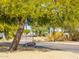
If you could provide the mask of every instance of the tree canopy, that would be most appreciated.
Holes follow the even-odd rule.
[[[8,20],[12,22],[9,23],[14,23],[12,21],[18,20],[17,19],[17,17],[21,16],[23,19],[24,20],[28,17],[30,16],[33,20],[34,18],[34,22],[37,21],[39,25],[43,25],[41,24],[46,25],[47,23],[50,24],[52,26],[60,26],[60,27],[64,24],[66,26],[68,22],[70,27],[72,25],[78,24],[78,17],[79,13],[78,11],[79,7],[78,9],[79,1],[75,0],[74,1],[70,0],[61,0],[63,1],[59,0],[54,1],[56,0],[43,0],[37,1],[39,0],[32,0],[34,1],[30,0],[25,1],[27,0],[11,0],[13,1],[9,0],[0,0],[0,14],[1,18],[4,17],[4,19],[1,20],[5,20],[5,18],[6,16],[7,20],[6,23]],[[74,23],[74,21],[77,22],[77,23]]]
[[[33,28],[40,27],[44,27],[42,28],[47,27],[62,27],[62,28],[74,30],[79,27],[79,1],[77,0],[72,1],[74,0],[0,0],[0,32],[5,32],[10,33],[11,30],[13,34],[17,29],[17,31],[16,35],[14,39],[15,45],[16,48],[17,46],[17,44],[16,43],[18,43],[20,41],[20,37],[18,36],[21,36],[23,28],[23,26],[22,26],[24,23],[26,19],[27,18],[28,18],[32,19],[31,24],[33,27]],[[19,28],[19,29],[16,28],[20,27]],[[16,40],[17,39],[19,40]]]

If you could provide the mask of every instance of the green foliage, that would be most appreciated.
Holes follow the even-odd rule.
[[[13,38],[18,27],[19,26],[15,25],[11,24],[12,25],[5,24],[4,28],[4,32],[6,36],[6,39],[9,39]]]
[[[41,27],[45,26],[46,27],[61,27],[67,29],[74,30],[79,27],[78,23],[79,25],[79,1],[77,0],[72,1],[74,0],[57,0],[55,3],[55,0],[0,0],[0,31],[4,31],[6,29],[7,32],[7,29],[9,34],[9,31],[13,32],[13,28],[16,28],[17,30],[18,20],[19,22],[18,17],[22,17],[22,18],[21,22],[24,23],[26,18],[28,17],[32,18],[32,22],[31,24],[33,27],[34,28],[37,26]]]
[[[2,24],[0,24],[0,32],[3,32],[4,30],[4,28]]]
[[[32,30],[35,34],[36,33],[37,36],[46,36],[48,34],[46,32],[48,31],[48,27],[44,26],[33,26]]]
[[[30,31],[31,30],[24,30],[23,33],[28,34]]]

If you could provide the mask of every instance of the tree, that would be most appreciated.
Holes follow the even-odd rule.
[[[10,49],[10,50],[14,51],[12,50],[17,50],[18,45],[24,28],[24,23],[26,18],[31,18],[32,20],[32,25],[37,26],[38,24],[39,28],[41,26],[45,26],[50,27],[48,26],[53,27],[60,27],[64,28],[70,26],[68,27],[73,29],[74,27],[78,27],[79,25],[78,26],[79,21],[78,18],[79,20],[78,14],[79,16],[78,8],[79,10],[78,5],[79,7],[79,1],[77,0],[71,1],[73,0],[38,0],[40,1],[36,0],[11,0],[13,1],[9,0],[0,0],[0,23],[1,21],[0,26],[2,29],[3,32],[5,28],[5,26],[2,26],[2,24],[10,26],[10,24],[13,24],[18,25],[18,28],[15,36],[11,46]]]
[[[25,11],[27,10],[26,7],[26,3],[25,5],[24,1],[20,0],[11,0],[13,1],[9,0],[0,0],[0,7],[1,11],[0,9],[1,14],[0,14],[3,18],[1,19],[4,20],[4,24],[9,23],[8,21],[11,21],[12,18],[13,20],[18,22],[16,22],[19,26],[19,27],[17,31],[11,46],[10,49],[11,50],[17,50],[17,47],[19,43],[21,37],[24,27],[24,20],[26,15],[27,15]],[[9,22],[12,24],[14,22]],[[7,18],[8,17],[10,18]],[[16,19],[13,19],[14,18]]]
[[[14,19],[14,23],[16,21],[16,22],[19,26],[18,30],[17,31],[11,46],[11,44],[10,51],[17,50],[17,46],[18,46],[24,28],[24,22],[25,22],[25,20],[27,17],[35,18],[36,17],[42,16],[44,13],[43,12],[45,10],[41,11],[41,13],[40,12],[38,13],[38,10],[40,11],[38,8],[40,7],[42,1],[37,1],[37,0],[32,1],[32,0],[26,1],[26,0],[12,0],[12,1],[11,0],[0,0],[0,11],[1,12],[0,14],[2,19],[1,20],[3,20],[3,22],[4,24],[7,24],[7,23],[10,24],[11,23],[12,24],[13,23],[11,19]],[[39,14],[38,16],[35,15]],[[8,22],[9,20],[10,22]],[[43,1],[44,2],[44,1]],[[39,13],[40,13],[40,14]],[[15,19],[14,18],[15,18]]]

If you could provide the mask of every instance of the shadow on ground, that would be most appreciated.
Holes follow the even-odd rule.
[[[67,49],[69,50],[60,49],[56,49],[45,47],[41,46],[29,47],[24,47],[20,46],[18,50],[21,51],[38,51],[43,52],[56,51],[62,51],[75,53],[79,53],[79,50]]]
[[[75,53],[79,53],[79,50],[67,49],[69,50],[64,49],[66,50],[60,49],[48,48],[49,47],[39,46],[32,46],[32,47],[20,45],[19,46],[17,51],[38,51],[43,52],[56,51],[62,51]],[[11,44],[12,43],[7,43],[4,45],[5,44],[1,45],[0,46],[0,52],[10,52],[8,50]]]
[[[10,48],[5,46],[0,46],[0,52],[8,52],[8,48]]]
[[[53,50],[58,51],[63,51],[60,49],[53,49],[41,46],[30,47],[26,46],[19,46],[17,51],[37,51],[44,52],[55,51]],[[0,52],[9,52],[9,47],[7,46],[0,46]]]

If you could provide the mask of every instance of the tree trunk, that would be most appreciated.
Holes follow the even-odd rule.
[[[20,24],[15,36],[10,48],[9,47],[9,51],[13,51],[17,50],[18,45],[20,41],[22,33],[24,29],[24,25],[22,24]]]

